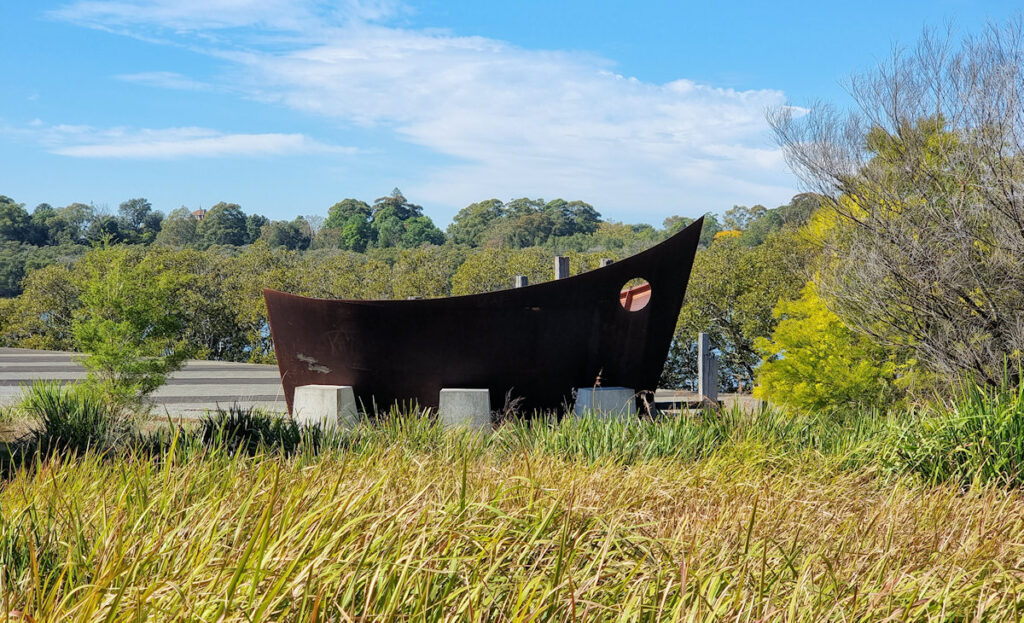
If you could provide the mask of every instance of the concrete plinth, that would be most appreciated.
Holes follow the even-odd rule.
[[[492,430],[489,389],[446,388],[440,390],[438,412],[441,423],[447,428],[466,428],[472,430],[488,433]]]
[[[577,397],[574,408],[575,417],[591,416],[604,419],[627,418],[632,418],[636,416],[636,398],[634,389],[621,387],[598,387],[594,388],[580,388],[577,393]]]
[[[350,428],[354,427],[358,420],[358,413],[354,393],[351,386],[318,385],[308,385],[296,387],[293,403],[293,419],[299,424],[319,424],[327,428],[331,427]]]

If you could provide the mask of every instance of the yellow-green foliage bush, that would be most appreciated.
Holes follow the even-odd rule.
[[[896,367],[883,348],[849,329],[838,316],[827,309],[812,284],[806,285],[799,299],[779,302],[774,312],[779,320],[770,339],[760,338],[755,342],[765,361],[758,369],[755,395],[775,403],[809,411],[857,406],[874,406],[889,403],[894,396],[893,387]]]

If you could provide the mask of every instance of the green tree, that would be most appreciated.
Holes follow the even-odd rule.
[[[364,252],[375,240],[375,231],[368,221],[355,217],[346,222],[340,231],[339,242],[339,248],[357,252]]]
[[[430,218],[425,216],[417,216],[406,220],[403,224],[404,226],[404,233],[402,234],[400,246],[404,248],[413,248],[425,245],[442,245],[445,241],[444,233],[435,226]]]
[[[366,254],[332,249],[324,249],[319,251],[303,254],[298,260],[296,277],[299,284],[297,291],[305,295],[320,298],[363,299],[393,299],[392,276],[392,262],[378,256],[378,251]]]
[[[122,235],[126,242],[137,244],[151,244],[159,234],[164,215],[158,211],[154,211],[149,201],[144,198],[134,198],[121,203],[119,207],[119,217]]]
[[[197,226],[197,235],[201,243],[206,246],[219,245],[226,245],[241,246],[247,243],[248,238],[247,223],[247,217],[238,204],[219,202],[209,209],[203,219]]]
[[[272,249],[263,241],[258,241],[240,253],[226,260],[218,279],[222,294],[222,299],[234,315],[234,323],[247,344],[245,355],[247,360],[254,363],[268,363],[274,361],[274,353],[262,290],[268,288],[310,296],[330,297],[340,295],[328,290],[317,290],[307,285],[309,280],[320,278],[332,279],[336,278],[355,279],[355,275],[334,275],[335,269],[323,261],[320,253],[308,255],[310,263],[306,266],[297,253],[280,247]],[[317,258],[316,264],[312,263],[312,258]]]
[[[85,242],[85,234],[89,225],[96,219],[91,207],[83,204],[75,203],[63,208],[57,209],[46,203],[41,203],[34,208],[28,226],[24,234],[24,241],[39,246],[48,246],[78,244]],[[160,216],[156,212],[158,221]]]
[[[538,248],[532,248],[517,250],[506,248],[483,248],[471,253],[458,268],[452,278],[452,295],[474,294],[512,288],[515,275],[526,275],[530,283],[537,283],[551,280],[553,276],[553,255]]]
[[[401,221],[423,215],[423,210],[421,206],[412,203],[407,200],[398,188],[394,188],[391,194],[376,199],[371,209],[372,218],[375,222],[382,212],[394,217]]]
[[[331,206],[328,210],[328,214],[314,243],[316,248],[338,248],[351,251],[363,252],[374,243],[374,231],[371,225],[371,207],[363,201],[347,198]]]
[[[723,218],[723,224],[726,230],[744,230],[753,222],[765,215],[768,211],[765,206],[759,204],[752,207],[737,205],[726,211]]]
[[[646,224],[629,224],[601,221],[593,233],[578,233],[568,237],[551,238],[543,246],[556,254],[565,254],[570,251],[587,252],[603,252],[603,257],[615,259],[637,253],[664,239],[665,234]]]
[[[772,312],[779,300],[795,298],[806,281],[813,249],[800,232],[789,230],[773,234],[764,245],[749,248],[736,238],[714,241],[708,249],[699,251],[696,256],[676,334],[677,349],[683,348],[702,332],[708,333],[714,346],[719,350],[721,364],[720,379],[726,388],[751,387],[755,369],[761,358],[755,346],[756,338],[769,336],[777,321]]]
[[[540,213],[545,203],[542,199],[531,199],[526,197],[522,197],[511,200],[505,206],[505,216],[510,219],[517,219],[521,217]]]
[[[32,244],[43,246],[48,245],[57,244],[56,231],[51,232],[51,229],[56,230],[60,229],[60,219],[55,208],[47,203],[41,203],[34,208],[30,217],[32,233],[30,235]]]
[[[172,211],[162,222],[160,231],[156,238],[156,243],[174,247],[183,247],[192,246],[198,243],[199,239],[197,231],[198,222],[186,207],[181,207]]]
[[[25,265],[28,253],[27,246],[23,243],[3,240],[0,244],[0,297],[15,297],[21,292],[21,282],[25,275]]]
[[[777,211],[782,221],[783,225],[800,226],[806,225],[810,220],[812,215],[818,208],[821,204],[823,198],[813,193],[803,193],[793,196],[789,203],[778,208]]]
[[[374,246],[381,248],[397,247],[401,245],[402,240],[405,233],[405,226],[402,220],[396,213],[395,208],[387,207],[375,213],[371,226],[374,232]]]
[[[114,244],[122,243],[126,241],[126,236],[123,230],[121,221],[115,217],[108,215],[102,215],[92,220],[86,234],[86,239],[93,244],[108,242]]]
[[[505,210],[504,205],[499,199],[491,199],[471,204],[461,210],[454,216],[453,221],[447,228],[447,237],[457,244],[462,244],[474,247],[482,245],[485,241],[485,235],[487,231],[493,224],[504,216]]]
[[[586,234],[593,233],[601,222],[599,213],[589,204],[578,200],[569,202],[562,199],[556,199],[546,203],[540,210],[551,222],[551,236],[565,237],[577,234]]]
[[[551,237],[556,225],[549,215],[541,212],[534,212],[515,217],[505,218],[498,222],[490,231],[490,244],[496,243],[509,248],[524,248],[542,245]]]
[[[246,244],[251,244],[257,241],[263,234],[263,227],[270,224],[270,220],[265,216],[258,214],[252,214],[247,216],[246,221]]]
[[[31,242],[32,226],[30,217],[23,204],[16,203],[13,199],[0,194],[0,242]]]
[[[75,313],[72,328],[76,343],[84,355],[82,362],[88,370],[87,384],[96,387],[120,405],[136,404],[163,384],[167,374],[180,368],[191,352],[185,336],[190,318],[181,304],[193,277],[174,262],[176,255],[170,250],[153,249],[146,252],[134,247],[117,246],[92,249],[82,260],[80,306]]]
[[[323,224],[323,228],[337,229],[341,229],[354,218],[358,218],[368,223],[372,213],[371,207],[363,201],[347,198],[331,206],[328,210],[328,215]]]
[[[392,296],[398,300],[414,296],[421,297],[440,297],[452,295],[452,278],[465,259],[466,251],[462,248],[450,245],[428,246],[400,250],[392,269],[391,274]]]
[[[371,209],[371,226],[373,231],[374,246],[381,248],[395,247],[410,248],[428,244],[443,244],[444,235],[423,212],[422,207],[411,203],[404,197],[399,189],[395,188],[391,194],[377,199]]]
[[[819,297],[813,284],[807,284],[798,300],[781,300],[773,313],[778,322],[770,338],[757,338],[756,345],[764,360],[757,372],[755,395],[771,402],[809,412],[850,407],[878,407],[890,404],[896,395],[895,386],[896,365],[885,350],[864,336],[849,329],[838,316],[828,310]]]
[[[282,246],[290,250],[304,250],[310,246],[311,238],[300,217],[291,222],[281,221],[274,221],[264,226],[260,239],[265,241],[271,247],[278,247]]]
[[[17,298],[9,299],[0,330],[0,343],[12,347],[38,349],[63,350],[75,350],[72,322],[74,312],[78,308],[80,288],[76,276],[64,263],[55,263],[29,272],[23,282],[24,290]]]
[[[81,244],[86,242],[86,233],[91,223],[96,218],[95,211],[92,206],[85,204],[76,202],[62,208],[58,209],[58,215],[66,232],[66,241],[62,237],[58,242],[65,243],[77,243]]]

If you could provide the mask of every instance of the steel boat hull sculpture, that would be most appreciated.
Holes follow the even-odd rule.
[[[413,401],[424,407],[436,407],[441,388],[488,388],[493,408],[501,408],[509,397],[517,400],[520,411],[559,409],[572,404],[574,389],[598,385],[629,387],[641,394],[655,390],[670,345],[692,267],[703,219],[644,252],[601,268],[564,279],[484,294],[421,300],[337,300],[306,298],[269,289],[264,291],[272,337],[289,411],[296,387],[311,384],[350,385],[365,410],[378,411]],[[625,283],[638,277],[647,281],[650,287],[619,295]]]

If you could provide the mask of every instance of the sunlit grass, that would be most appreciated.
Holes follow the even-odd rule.
[[[734,411],[629,423],[588,420],[511,422],[488,437],[444,430],[423,415],[390,418],[340,433],[296,434],[289,426],[228,414],[197,432],[169,431],[158,443],[73,455],[39,455],[15,468],[0,487],[0,620],[158,620],[292,621],[765,620],[1020,620],[1024,607],[1024,496],[1018,489],[979,479],[928,480],[900,467],[886,449],[913,421],[910,415],[880,413],[797,415],[770,410],[753,414]]]
[[[50,446],[21,447],[0,485],[0,621],[339,621],[726,620],[730,621],[1021,620],[1024,602],[1024,496],[1011,478],[1021,463],[1013,441],[1024,393],[967,392],[940,412],[795,414],[769,409],[752,414],[737,410],[632,421],[527,419],[508,421],[491,435],[445,430],[424,413],[397,414],[344,431],[304,429],[287,420],[236,410],[217,414],[191,429],[169,427],[147,437],[136,434],[116,446],[85,444],[72,453],[59,440],[64,420],[54,414]],[[999,431],[972,446],[976,430]]]

